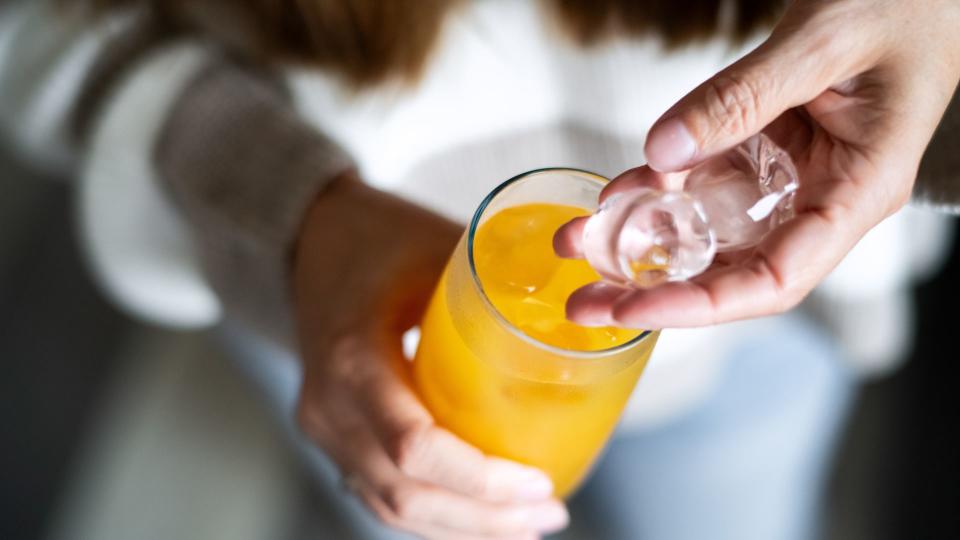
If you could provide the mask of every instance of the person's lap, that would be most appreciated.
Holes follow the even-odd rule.
[[[832,447],[844,419],[854,386],[829,339],[797,314],[772,320],[753,338],[737,347],[715,392],[693,412],[665,426],[638,433],[617,433],[585,486],[571,499],[572,527],[558,538],[641,538],[677,540],[687,538],[787,540],[809,538],[815,533],[820,497],[829,466]],[[292,419],[300,373],[296,360],[234,329],[225,329],[226,342],[241,368],[261,385],[316,476],[318,487],[337,508],[330,510],[357,538],[406,538],[379,524],[357,501],[341,490],[337,469],[296,430]]]

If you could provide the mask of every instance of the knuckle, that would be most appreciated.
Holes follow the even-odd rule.
[[[771,289],[770,296],[772,302],[769,307],[771,314],[782,314],[796,306],[802,299],[804,295],[804,288],[797,277],[778,269],[763,252],[757,252],[757,264],[754,270],[757,276],[768,281]]]
[[[355,385],[366,380],[369,371],[375,363],[358,361],[365,353],[366,343],[356,335],[350,334],[334,338],[330,345],[327,364],[327,375],[329,379],[350,385]]]
[[[323,448],[327,448],[330,442],[336,440],[333,434],[337,427],[331,422],[330,403],[327,399],[318,398],[318,393],[303,388],[293,411],[295,424],[301,433]]]
[[[331,423],[321,407],[303,400],[297,407],[295,414],[296,425],[300,432],[317,446],[327,452],[332,452],[337,445],[336,441],[346,435],[342,434],[334,434],[336,428]]]
[[[398,431],[392,438],[388,445],[387,450],[389,457],[404,474],[411,475],[416,475],[427,452],[429,426],[417,426]]]
[[[366,503],[366,505],[378,520],[385,525],[392,528],[400,528],[403,526],[403,522],[388,508],[383,507],[383,506]]]
[[[711,126],[716,135],[734,135],[744,133],[755,125],[761,105],[761,89],[755,79],[735,74],[724,74],[714,78],[706,83],[706,113]]]
[[[780,272],[778,280],[779,291],[777,309],[777,313],[784,313],[800,305],[812,291],[819,280],[818,275],[813,269],[805,269],[797,272]]]
[[[387,508],[392,515],[393,519],[403,522],[414,521],[418,519],[424,494],[422,489],[408,484],[397,484],[387,487],[383,494],[383,500]]]
[[[331,340],[329,351],[331,356],[341,358],[349,358],[356,357],[364,349],[365,341],[359,336],[353,333],[345,333],[347,334],[338,335]]]

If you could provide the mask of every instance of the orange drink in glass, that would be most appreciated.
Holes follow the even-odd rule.
[[[441,425],[487,453],[538,467],[552,477],[558,497],[570,494],[582,480],[609,437],[653,350],[659,333],[611,328],[584,328],[566,320],[564,305],[571,291],[600,278],[584,260],[559,259],[552,251],[552,236],[559,226],[577,216],[588,215],[595,209],[599,193],[607,179],[575,169],[542,169],[517,176],[498,187],[484,200],[454,252],[436,290],[421,325],[421,340],[413,363],[414,379],[419,395]]]

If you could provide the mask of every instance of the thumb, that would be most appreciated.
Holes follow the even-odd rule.
[[[729,149],[762,130],[784,112],[813,100],[838,79],[842,68],[827,50],[800,46],[791,39],[770,39],[751,53],[706,81],[683,98],[657,121],[648,134],[645,151],[649,167],[661,172],[672,172],[686,169],[711,156]]]

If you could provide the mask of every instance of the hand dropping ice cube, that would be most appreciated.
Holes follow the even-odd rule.
[[[643,288],[649,288],[668,281],[682,281],[698,275],[708,268],[718,252],[734,251],[754,246],[772,229],[793,217],[793,197],[799,185],[796,169],[788,154],[764,134],[755,136],[728,152],[710,159],[685,173],[682,191],[661,190],[643,187],[625,191],[609,197],[583,227],[582,251],[589,264],[608,281]]]

